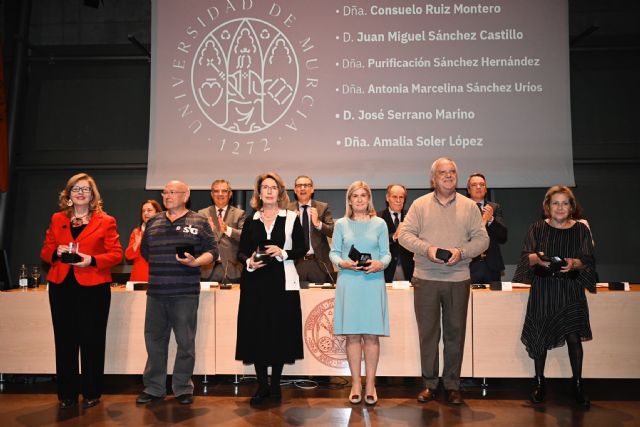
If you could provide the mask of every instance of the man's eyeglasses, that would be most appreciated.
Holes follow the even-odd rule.
[[[86,193],[91,193],[92,191],[90,187],[81,187],[75,186],[71,188],[71,192],[74,193],[83,193],[88,194]]]
[[[313,186],[313,184],[309,183],[298,183],[300,184],[295,184],[295,187],[298,188],[312,188]]]
[[[187,192],[183,191],[177,191],[172,190],[168,191],[162,191],[161,194],[164,197],[173,196],[177,194],[183,194]]]

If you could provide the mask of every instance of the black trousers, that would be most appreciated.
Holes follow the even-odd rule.
[[[102,393],[104,370],[106,332],[111,296],[109,283],[92,286],[82,286],[78,284],[71,270],[62,284],[49,284],[49,298],[54,331],[56,358],[56,370],[59,399],[77,399],[80,392],[87,399],[99,398]],[[79,352],[82,375],[79,374]]]

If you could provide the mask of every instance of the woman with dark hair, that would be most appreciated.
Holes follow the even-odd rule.
[[[590,408],[590,400],[583,391],[582,378],[583,351],[581,342],[592,339],[587,302],[584,290],[596,293],[596,279],[594,249],[590,231],[587,226],[573,218],[577,203],[572,191],[566,186],[553,186],[547,192],[542,203],[546,218],[532,224],[526,236],[521,258],[513,278],[513,282],[530,283],[531,287],[521,339],[534,363],[535,369],[535,383],[529,399],[534,403],[543,403],[546,394],[544,372],[547,350],[563,346],[566,341],[573,375],[573,387],[577,404],[586,408]]]
[[[372,201],[372,194],[369,185],[363,181],[355,181],[349,187],[346,193],[345,216],[336,221],[330,255],[331,261],[338,269],[334,316],[334,335],[346,335],[346,352],[352,378],[349,399],[350,403],[357,404],[363,400],[361,373],[361,360],[364,353],[366,380],[364,400],[367,405],[375,405],[378,399],[375,386],[375,381],[380,350],[379,336],[389,336],[389,316],[384,274],[384,270],[391,261],[389,246],[388,229],[385,221],[377,216]],[[362,265],[351,258],[352,248],[358,252],[370,254],[371,259]]]
[[[289,200],[283,180],[275,172],[268,172],[257,176],[251,203],[256,212],[245,221],[240,240],[238,259],[245,265],[240,277],[241,289],[237,323],[236,360],[240,360],[245,364],[254,364],[259,387],[249,402],[253,405],[259,404],[269,398],[276,402],[281,400],[280,378],[285,363],[290,364],[303,357],[302,332],[302,321],[299,290],[299,281],[294,261],[304,256],[306,251],[302,227],[295,212],[285,210]],[[270,365],[272,369],[271,382],[269,386],[267,371]]]
[[[47,277],[49,284],[49,297],[54,331],[56,358],[56,371],[60,409],[66,409],[76,406],[79,393],[84,395],[83,407],[88,408],[99,404],[102,391],[104,368],[106,331],[110,302],[111,268],[122,261],[122,251],[115,219],[102,211],[102,200],[95,182],[88,174],[81,173],[71,177],[59,197],[60,212],[53,214],[40,255],[43,261],[51,264]],[[78,370],[79,351],[82,375]]]
[[[133,261],[133,265],[129,281],[143,282],[147,282],[149,277],[149,267],[147,262],[142,256],[140,250],[140,246],[147,221],[157,213],[162,212],[162,208],[156,200],[146,200],[141,205],[140,211],[141,219],[140,225],[132,230],[130,237],[128,246],[125,252],[126,260]]]

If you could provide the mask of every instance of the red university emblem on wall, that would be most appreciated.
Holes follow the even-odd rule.
[[[348,366],[346,355],[346,341],[344,336],[334,336],[333,322],[335,299],[331,298],[321,302],[312,309],[307,318],[304,327],[304,339],[308,349],[318,361],[327,366],[335,368],[343,368]]]

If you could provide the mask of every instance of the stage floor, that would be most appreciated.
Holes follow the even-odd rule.
[[[5,376],[5,382],[0,385],[0,426],[74,426],[78,425],[125,426],[345,426],[349,425],[384,426],[447,426],[451,425],[496,426],[601,426],[616,427],[640,425],[640,380],[585,380],[585,388],[592,400],[592,407],[588,412],[574,405],[567,379],[549,379],[547,404],[534,406],[527,399],[531,381],[527,379],[489,379],[486,397],[478,380],[463,381],[465,404],[457,407],[445,404],[442,391],[436,401],[420,405],[415,398],[420,389],[419,378],[381,378],[377,388],[379,399],[378,406],[352,405],[347,402],[349,389],[347,377],[317,378],[318,388],[304,388],[313,385],[304,378],[284,378],[293,382],[283,386],[283,402],[279,405],[267,404],[257,409],[248,406],[248,398],[254,393],[255,383],[247,377],[238,385],[233,384],[234,376],[208,377],[209,383],[204,386],[201,375],[194,378],[196,386],[194,404],[189,406],[179,405],[170,394],[164,400],[137,407],[133,401],[142,388],[140,375],[107,375],[102,403],[93,408],[62,411],[58,409],[55,383],[50,376]]]

